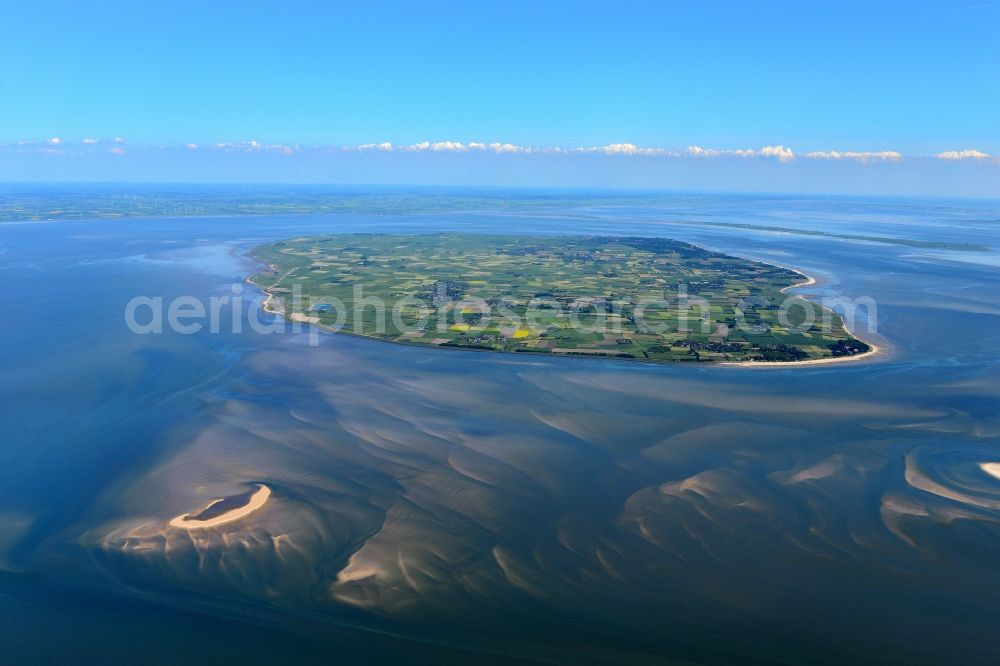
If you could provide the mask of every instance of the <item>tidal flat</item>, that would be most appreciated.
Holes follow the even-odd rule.
[[[310,215],[69,221],[0,225],[6,311],[18,314],[0,330],[4,361],[0,414],[8,434],[0,445],[0,647],[14,664],[49,659],[108,660],[127,653],[150,663],[205,661],[328,663],[330,655],[420,663],[537,662],[988,662],[998,649],[1000,561],[1000,305],[997,263],[1000,209],[991,202],[701,196],[663,197],[655,202],[561,202],[545,210]],[[240,298],[229,319],[259,308],[264,295],[243,282],[263,267],[248,254],[254,247],[293,237],[339,233],[495,233],[501,227],[519,235],[621,235],[672,238],[714,251],[793,268],[818,279],[797,291],[809,296],[871,297],[877,304],[877,328],[863,332],[891,353],[878,363],[754,369],[512,354],[462,354],[323,333],[313,346],[307,326],[264,335],[225,319],[217,332],[135,334],[124,323],[123,310],[134,296]],[[702,224],[706,221],[788,227],[790,218],[805,228],[884,235],[984,246],[982,251],[918,247]],[[169,521],[205,510],[237,510],[263,486],[267,502],[232,521],[198,529],[173,528]]]

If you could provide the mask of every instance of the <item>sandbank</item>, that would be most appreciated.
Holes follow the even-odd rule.
[[[987,474],[996,478],[1000,480],[1000,462],[983,462],[979,464],[980,468]]]
[[[189,530],[214,527],[237,521],[244,518],[262,507],[268,500],[271,494],[270,488],[260,483],[256,492],[252,494],[246,504],[209,519],[203,520],[192,519],[191,516],[200,514],[224,499],[215,499],[194,513],[185,514],[176,517],[169,521],[170,526]]]

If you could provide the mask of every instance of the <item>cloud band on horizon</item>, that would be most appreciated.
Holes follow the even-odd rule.
[[[505,142],[424,141],[410,144],[396,145],[389,141],[351,145],[307,145],[259,142],[255,140],[242,141],[222,141],[205,144],[190,142],[178,146],[168,145],[147,146],[152,148],[165,149],[180,147],[190,151],[210,150],[228,152],[293,154],[308,150],[356,152],[401,153],[491,153],[501,155],[571,155],[589,154],[630,157],[696,158],[704,159],[723,158],[764,158],[788,164],[799,159],[813,160],[852,161],[864,164],[880,162],[900,162],[908,158],[931,158],[952,162],[970,160],[1000,164],[1000,160],[985,152],[975,149],[947,150],[931,155],[917,155],[905,156],[900,152],[892,150],[870,151],[835,150],[817,150],[796,154],[791,147],[780,144],[763,146],[758,149],[719,149],[693,145],[683,148],[646,147],[630,143],[613,143],[600,146],[584,146],[574,147],[521,145]],[[12,143],[0,143],[0,149],[13,147],[20,151],[35,148],[39,153],[50,155],[71,154],[74,149],[111,145],[105,152],[115,155],[124,155],[125,138],[102,139],[87,137],[75,142],[55,136],[41,140],[23,140]]]

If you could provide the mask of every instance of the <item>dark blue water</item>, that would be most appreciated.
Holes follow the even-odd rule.
[[[314,216],[67,222],[0,225],[0,278],[4,279],[0,408],[0,661],[58,660],[324,662],[334,653],[350,660],[466,661],[470,659],[584,661],[989,661],[1000,646],[1000,482],[979,466],[1000,458],[1000,204],[967,201],[849,200],[687,196],[648,206],[573,206],[540,212]],[[545,359],[415,348],[325,334],[314,347],[307,331],[235,334],[226,309],[218,333],[136,335],[125,325],[125,305],[135,296],[212,298],[242,290],[238,319],[259,295],[239,283],[258,268],[244,253],[259,242],[302,234],[359,231],[425,232],[443,229],[519,233],[612,233],[660,235],[803,270],[819,280],[803,294],[873,299],[875,331],[862,331],[887,351],[871,363],[772,369],[637,365],[613,360]],[[168,528],[166,522],[215,498],[243,493],[265,482],[275,495],[253,518],[197,533]],[[981,253],[708,226],[704,222],[740,223],[989,246]]]

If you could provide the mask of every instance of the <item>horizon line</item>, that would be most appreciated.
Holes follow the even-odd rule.
[[[728,195],[799,198],[844,198],[948,200],[1000,201],[1000,196],[964,195],[827,192],[802,192],[771,190],[707,189],[611,186],[558,185],[455,184],[387,183],[312,181],[195,181],[173,180],[51,180],[11,181],[0,180],[0,187],[36,186],[155,186],[236,187],[304,187],[429,189],[567,192],[640,193],[671,195]]]

